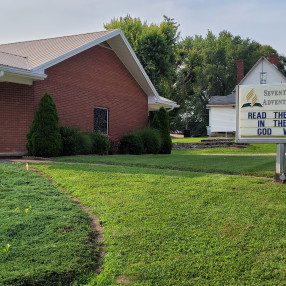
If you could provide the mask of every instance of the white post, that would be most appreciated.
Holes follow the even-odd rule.
[[[277,182],[284,182],[286,178],[284,173],[285,167],[285,144],[277,144],[276,151],[276,173],[274,177],[274,181]]]

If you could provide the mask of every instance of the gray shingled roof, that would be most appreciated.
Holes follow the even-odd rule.
[[[214,105],[235,105],[236,101],[236,95],[237,94],[233,93],[226,96],[212,96],[209,100],[208,104],[209,106]]]

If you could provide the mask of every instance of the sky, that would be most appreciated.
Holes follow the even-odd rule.
[[[0,0],[2,2],[0,8],[1,21],[0,44],[70,35],[100,31],[104,30],[104,23],[108,23],[113,18],[125,17],[128,13],[133,17],[139,17],[143,22],[160,24],[163,20],[163,15],[173,18],[180,26],[181,38],[188,36],[200,35],[205,36],[210,29],[216,36],[225,29],[235,36],[240,35],[243,39],[249,38],[263,45],[270,45],[280,54],[286,56],[286,39],[285,35],[286,19],[285,15],[286,5],[286,0],[158,0],[52,0]]]

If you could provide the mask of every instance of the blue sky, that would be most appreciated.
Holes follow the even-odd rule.
[[[103,30],[103,24],[108,22],[114,17],[125,16],[129,14],[133,17],[138,17],[143,21],[150,23],[160,23],[163,19],[163,15],[173,18],[180,25],[181,37],[199,35],[205,36],[208,30],[217,35],[221,30],[226,30],[235,35],[239,35],[243,38],[249,38],[263,44],[270,45],[280,53],[286,56],[286,40],[285,35],[286,19],[285,15],[286,5],[286,0],[198,0],[143,0],[139,1],[129,0],[10,0],[1,2],[1,19],[2,25],[0,43],[4,43],[84,33]]]

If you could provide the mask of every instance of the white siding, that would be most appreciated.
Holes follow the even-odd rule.
[[[230,106],[226,106],[220,105],[222,106],[209,106],[209,125],[208,130],[211,132],[231,132],[236,131],[236,111],[234,107]],[[267,72],[266,80],[265,84],[275,84],[286,83],[286,79],[274,65],[264,58],[261,58],[253,67],[241,82],[241,85],[261,85],[260,78],[260,72]]]
[[[209,110],[209,125],[211,128],[210,132],[231,132],[236,131],[236,112],[235,107],[229,106],[224,107],[220,107],[212,106]]]
[[[267,73],[267,77],[266,84],[286,83],[285,82],[285,77],[281,74],[279,70],[266,60],[261,60],[257,65],[244,79],[242,83],[242,85],[256,85],[260,84],[260,74],[261,72],[265,72]]]

